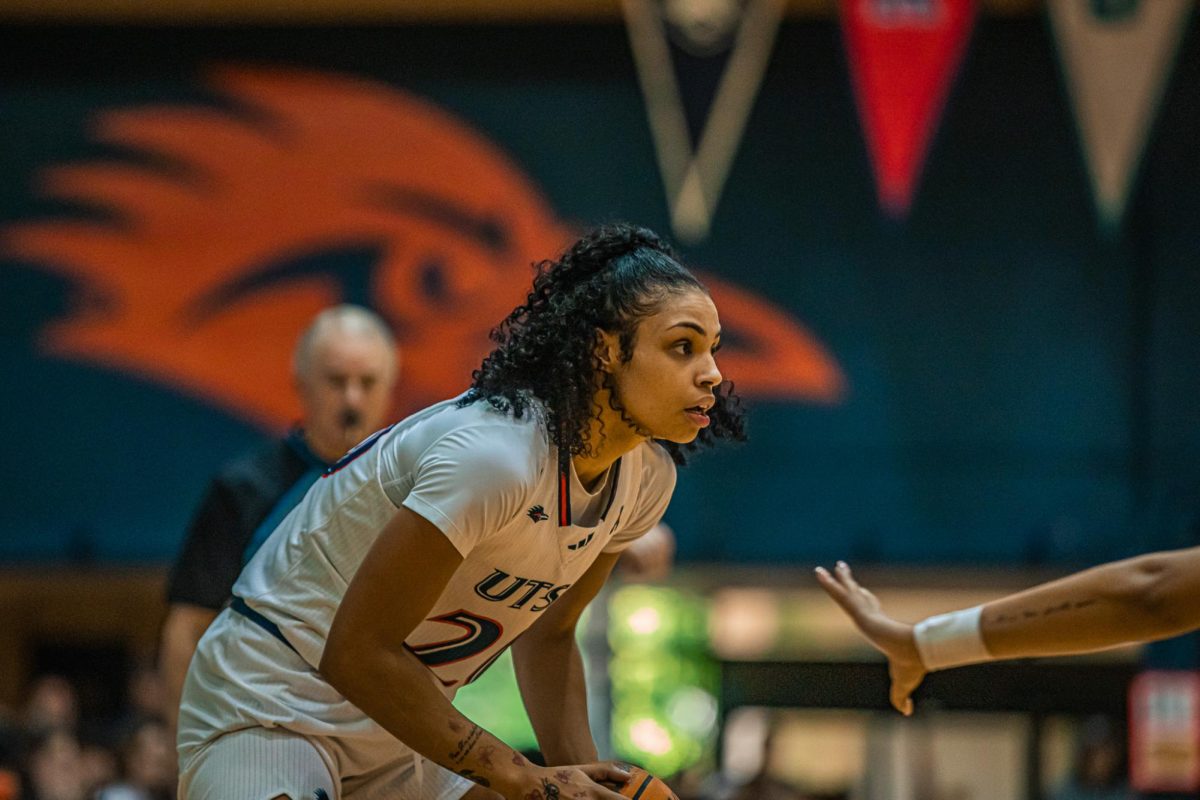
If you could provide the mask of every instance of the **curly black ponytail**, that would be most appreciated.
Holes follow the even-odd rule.
[[[515,308],[490,334],[497,346],[473,373],[472,387],[459,405],[485,400],[495,408],[520,418],[530,407],[531,397],[540,401],[546,415],[546,428],[553,444],[575,456],[590,453],[586,433],[591,419],[598,414],[595,378],[601,366],[596,355],[597,331],[618,332],[622,360],[630,360],[638,321],[656,310],[668,295],[693,290],[707,291],[681,263],[669,245],[649,229],[625,224],[612,224],[595,229],[577,241],[556,261],[542,261],[525,303]],[[710,424],[688,445],[659,441],[679,464],[685,463],[687,454],[721,439],[745,439],[743,413],[729,383],[715,389],[716,405],[709,411]],[[625,416],[614,395],[613,407]]]

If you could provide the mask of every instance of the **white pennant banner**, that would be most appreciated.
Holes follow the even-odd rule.
[[[1049,0],[1048,8],[1089,169],[1095,200],[1102,222],[1110,229],[1120,224],[1149,134],[1194,0]]]
[[[626,0],[622,0],[634,59],[646,105],[675,235],[692,244],[705,239],[768,63],[783,12],[783,0]],[[703,125],[693,146],[668,34],[668,14],[677,28],[691,20],[695,31],[707,35],[724,24],[733,30],[729,55]]]

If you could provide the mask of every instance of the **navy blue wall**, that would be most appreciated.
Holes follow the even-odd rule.
[[[708,272],[770,299],[805,325],[836,360],[848,383],[841,403],[753,401],[750,445],[699,460],[684,473],[670,511],[683,560],[798,563],[841,556],[863,561],[1075,564],[1191,541],[1200,495],[1197,345],[1200,319],[1200,43],[1189,29],[1121,231],[1105,237],[1095,222],[1087,176],[1049,30],[1041,18],[982,18],[947,106],[910,218],[902,224],[881,217],[835,22],[787,21],[707,242],[685,253]],[[197,77],[211,63],[266,62],[360,75],[403,87],[455,114],[506,151],[566,221],[629,218],[668,231],[666,205],[625,34],[619,26],[532,27],[234,30],[8,28],[0,33],[0,225],[81,211],[40,200],[33,188],[40,169],[104,152],[90,136],[89,121],[99,109],[157,103],[210,102]],[[30,261],[0,260],[0,442],[0,560],[164,561],[173,553],[209,473],[223,460],[265,439],[271,432],[180,389],[99,365],[52,356],[36,344],[48,325],[76,308],[84,286]]]

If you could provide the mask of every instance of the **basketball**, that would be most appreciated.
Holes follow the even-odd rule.
[[[679,800],[676,794],[661,780],[640,768],[631,765],[630,770],[630,780],[619,790],[620,795],[638,800]]]

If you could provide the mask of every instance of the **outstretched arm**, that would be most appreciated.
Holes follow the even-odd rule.
[[[911,626],[884,615],[877,598],[855,581],[849,567],[840,561],[833,573],[818,567],[817,580],[874,646],[888,657],[892,683],[891,702],[902,713],[912,713],[910,696],[926,672],[990,660],[1077,654],[1138,642],[1166,638],[1200,628],[1200,548],[1157,553],[1102,565],[993,601],[981,607],[933,617]]]

